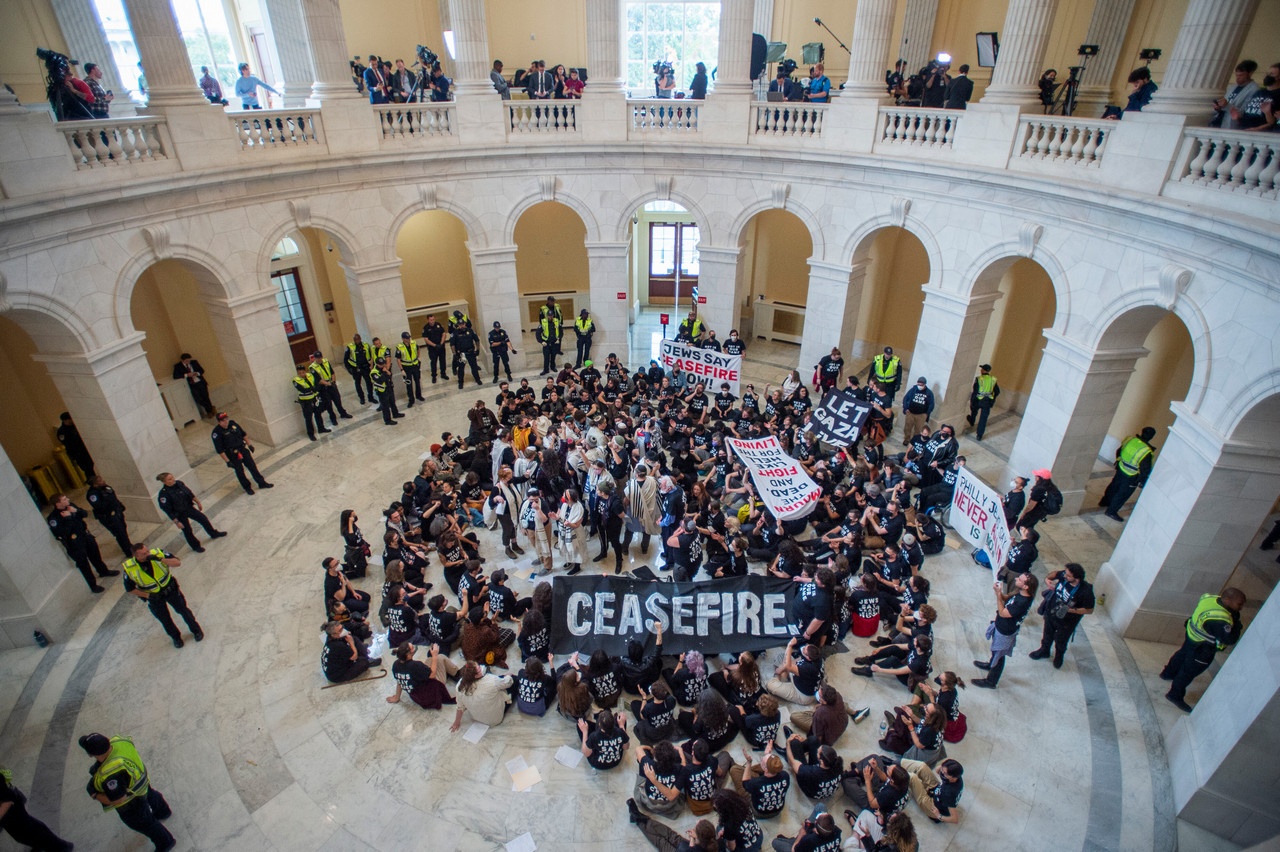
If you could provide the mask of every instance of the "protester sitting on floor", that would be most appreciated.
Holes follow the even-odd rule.
[[[675,667],[663,669],[663,676],[677,702],[683,707],[691,707],[696,704],[701,693],[707,687],[708,677],[703,655],[697,651],[689,651],[681,654]]]
[[[635,700],[630,703],[631,711],[636,718],[635,731],[638,740],[645,745],[652,745],[659,741],[670,738],[676,731],[675,700],[666,684],[658,680],[647,693],[642,686],[640,690],[641,700]]]
[[[456,700],[448,692],[447,679],[458,674],[459,669],[434,643],[429,650],[429,665],[413,659],[417,646],[405,641],[395,648],[396,661],[392,665],[392,674],[396,681],[396,692],[385,699],[389,703],[399,703],[403,693],[407,692],[412,702],[426,709],[440,709],[447,704],[455,704]]]

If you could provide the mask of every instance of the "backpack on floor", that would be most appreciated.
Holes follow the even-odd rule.
[[[961,711],[956,719],[948,722],[944,730],[943,737],[946,743],[958,743],[963,739],[967,732],[967,722],[965,714]]]

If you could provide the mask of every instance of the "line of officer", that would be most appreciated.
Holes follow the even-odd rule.
[[[324,427],[322,419],[322,412],[319,387],[314,376],[304,363],[296,366],[297,375],[292,381],[296,396],[296,401],[301,407],[304,425],[310,440],[317,441],[316,432],[327,433],[333,431]]]
[[[115,493],[114,489],[107,485],[103,477],[99,475],[94,477],[92,483],[87,492],[86,498],[90,504],[94,517],[115,539],[123,555],[127,556],[133,550],[125,519],[126,508]]]
[[[396,348],[395,356],[400,365],[405,385],[408,402],[407,408],[412,408],[416,401],[425,402],[422,392],[421,371],[421,365],[418,346],[413,340],[409,331],[401,333],[401,341]]]
[[[1127,438],[1117,450],[1114,466],[1115,472],[1098,505],[1106,508],[1106,516],[1116,521],[1124,521],[1119,512],[1136,488],[1145,486],[1153,465],[1155,449],[1151,442],[1157,431],[1148,425],[1137,435]]]
[[[1186,624],[1186,634],[1183,645],[1169,660],[1160,674],[1161,679],[1173,682],[1165,698],[1184,712],[1191,712],[1193,708],[1185,702],[1185,692],[1192,680],[1210,667],[1217,652],[1237,643],[1242,632],[1240,612],[1247,601],[1246,595],[1238,588],[1228,587],[1220,595],[1204,594]]]
[[[259,487],[265,489],[274,488],[273,484],[267,481],[259,471],[253,457],[254,445],[244,429],[225,412],[219,412],[216,419],[217,424],[211,433],[211,441],[216,452],[229,468],[233,469],[240,484],[246,493],[251,495],[255,493],[246,474],[246,468]]]
[[[902,371],[900,358],[894,355],[892,346],[885,346],[881,355],[876,355],[869,370],[868,381],[875,379],[888,396],[890,406],[892,404],[900,384]]]
[[[335,379],[333,367],[319,350],[311,354],[308,367],[317,384],[321,398],[330,415],[332,424],[337,426],[337,417],[335,411],[344,419],[352,419],[352,415],[347,412],[342,404],[341,395]]]
[[[172,640],[175,648],[183,647],[184,643],[169,611],[170,607],[182,617],[197,642],[203,641],[204,634],[194,615],[190,609],[176,579],[169,569],[180,566],[182,561],[172,554],[160,549],[150,549],[143,541],[133,545],[132,556],[121,565],[125,574],[124,585],[127,592],[146,601],[148,608]]]
[[[120,572],[108,568],[102,559],[98,544],[85,523],[88,513],[72,503],[67,495],[59,494],[54,497],[54,507],[47,517],[47,522],[52,533],[63,545],[68,556],[80,571],[91,591],[96,594],[105,591],[94,579],[94,570],[100,578],[115,576]]]
[[[398,425],[392,417],[401,418],[405,416],[398,409],[396,404],[394,384],[388,357],[376,360],[374,367],[370,372],[370,378],[379,408],[382,413],[385,425]]]
[[[373,346],[363,341],[360,334],[355,334],[351,343],[345,347],[343,363],[353,380],[357,394],[361,404],[366,404],[366,396],[365,389],[368,388],[368,402],[376,404],[369,373],[374,364]]]
[[[509,361],[509,354],[517,354],[516,350],[510,344],[509,334],[501,326],[501,322],[495,321],[492,329],[487,336],[493,361],[493,383],[498,383],[500,374],[499,369],[500,362],[505,371],[508,381],[513,381]]]
[[[970,426],[974,426],[976,417],[976,439],[982,441],[990,412],[1000,392],[997,378],[991,373],[992,368],[990,364],[983,364],[979,366],[980,374],[974,380],[970,398],[969,413],[966,417],[966,421]]]
[[[176,846],[175,838],[160,822],[173,814],[162,794],[151,786],[146,768],[131,739],[121,736],[106,737],[98,732],[79,737],[79,745],[96,761],[90,768],[91,777],[87,785],[88,794],[102,805],[103,811],[115,811],[126,826],[150,839],[158,852],[166,852]]]
[[[578,317],[574,322],[574,329],[577,341],[577,355],[574,369],[580,368],[585,361],[590,360],[593,336],[596,329],[594,321],[590,316],[587,309],[582,309]]]
[[[215,529],[204,512],[202,503],[186,485],[168,472],[163,472],[155,478],[163,484],[157,497],[157,502],[164,513],[181,529],[188,544],[196,552],[203,553],[204,549],[195,535],[192,526],[192,520],[199,522],[211,539],[224,537],[228,533]]]
[[[422,331],[422,334],[429,358],[431,373],[431,379],[433,384],[437,382],[437,368],[440,377],[447,381],[449,377],[447,365],[445,339],[446,331],[444,327],[440,325],[434,314],[428,316]]]

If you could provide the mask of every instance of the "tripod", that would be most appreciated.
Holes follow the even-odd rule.
[[[1087,64],[1089,54],[1080,54],[1081,65],[1069,67],[1069,78],[1063,85],[1058,93],[1053,106],[1050,110],[1050,114],[1055,112],[1064,116],[1072,116],[1076,107],[1077,95]]]

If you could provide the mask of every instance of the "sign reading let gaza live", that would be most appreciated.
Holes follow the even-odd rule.
[[[792,634],[788,626],[788,615],[797,583],[756,574],[744,577],[688,583],[651,582],[612,576],[557,577],[553,579],[552,650],[557,654],[602,649],[612,655],[623,655],[630,640],[642,641],[650,651],[655,647],[657,626],[661,624],[666,653],[698,650],[704,653],[734,652],[786,645]]]
[[[722,382],[729,382],[731,393],[738,395],[741,372],[742,356],[725,354],[711,349],[703,349],[689,346],[685,343],[672,340],[663,340],[661,346],[661,363],[668,370],[677,369],[707,383],[708,388],[713,392],[718,391]]]
[[[857,398],[850,391],[840,390],[830,392],[825,395],[806,429],[821,441],[840,447],[846,447],[852,444],[858,439],[861,427],[871,409],[870,404]]]
[[[813,512],[822,493],[821,489],[809,476],[802,466],[783,451],[776,437],[769,437],[753,440],[727,439],[728,445],[748,468],[759,496],[773,515],[782,520],[802,518]]]

